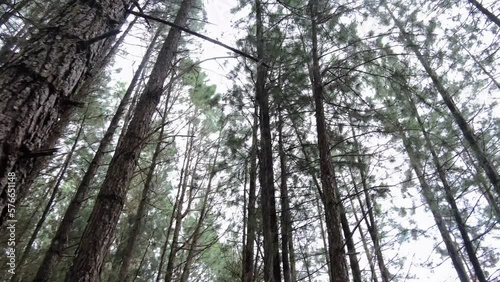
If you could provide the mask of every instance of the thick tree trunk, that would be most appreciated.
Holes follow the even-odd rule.
[[[336,194],[337,186],[337,182],[335,172],[330,154],[330,146],[327,134],[323,102],[323,85],[320,70],[317,35],[316,9],[313,1],[310,2],[312,28],[311,32],[312,40],[312,52],[311,81],[313,89],[313,97],[316,109],[315,111],[316,119],[317,135],[320,158],[320,167],[322,190],[322,201],[325,208],[325,214],[328,237],[328,250],[330,269],[331,269],[330,278],[331,282],[345,282],[349,281],[348,270],[344,251],[340,215],[341,213],[339,200]]]
[[[261,200],[262,220],[264,243],[264,280],[267,282],[277,282],[281,281],[280,259],[279,248],[279,239],[276,210],[274,181],[273,168],[272,141],[270,124],[269,101],[269,94],[265,88],[267,71],[264,65],[258,63],[257,70],[257,76],[255,88],[256,90],[256,99],[260,109],[260,118],[261,146],[259,178],[261,185]],[[261,61],[264,57],[264,44],[263,31],[262,4],[260,0],[255,0],[256,10],[256,40],[257,56]]]
[[[105,48],[106,52],[93,68],[88,71],[85,75],[86,78],[78,88],[77,92],[73,98],[73,100],[80,102],[86,100],[84,99],[94,91],[98,90],[99,85],[103,83],[99,79],[105,67],[109,65],[123,43],[128,34],[137,21],[137,17],[129,23],[129,24],[125,31],[121,35],[112,45],[113,37],[108,40]],[[68,124],[75,111],[75,107],[65,107],[62,111],[59,119],[53,128],[47,140],[45,148],[53,148],[56,144],[61,134]],[[51,157],[37,158],[32,168],[27,174],[24,186],[26,191],[30,188],[33,182],[38,175],[42,168],[46,166]],[[148,4],[146,3],[143,8]]]
[[[427,60],[421,53],[417,45],[413,41],[409,35],[405,30],[402,24],[392,13],[386,5],[385,7],[389,12],[396,25],[399,29],[409,47],[415,54],[417,58],[422,65],[432,81],[437,90],[440,94],[444,102],[450,111],[456,123],[462,132],[465,139],[471,148],[479,164],[483,169],[490,180],[498,196],[500,196],[500,176],[484,149],[481,147],[473,130],[456,105],[451,95],[444,86],[441,80],[435,71],[431,68],[430,64]]]
[[[25,160],[33,160],[41,148],[45,145],[52,129],[61,115],[62,109],[71,105],[77,87],[85,78],[84,74],[96,64],[105,48],[105,38],[115,34],[125,18],[126,1],[108,0],[95,5],[93,1],[75,1],[65,7],[47,25],[55,28],[41,29],[14,57],[4,64],[0,72],[0,138],[1,142],[0,159],[0,206],[2,213],[0,227],[5,221],[5,206],[7,198],[7,174],[14,171],[17,179],[16,194],[22,194],[22,183],[33,162],[21,162]]]
[[[461,282],[470,282],[468,275],[463,262],[443,219],[440,211],[438,207],[438,203],[430,186],[427,182],[423,173],[418,155],[413,148],[405,132],[403,132],[401,136],[405,148],[410,159],[411,165],[416,174],[421,186],[423,196],[429,207],[433,216],[439,231],[442,237],[455,269]]]
[[[133,256],[136,243],[143,224],[143,219],[146,214],[146,207],[152,186],[154,174],[160,153],[163,149],[162,147],[164,136],[165,124],[167,119],[169,106],[168,105],[174,81],[173,82],[173,74],[168,87],[165,107],[162,115],[161,126],[155,150],[152,157],[151,164],[148,171],[144,185],[141,198],[137,210],[131,230],[128,233],[128,237],[123,254],[121,266],[118,277],[118,282],[128,282],[130,278],[129,272],[131,260]]]
[[[99,272],[107,249],[112,240],[114,231],[126,198],[127,191],[146,137],[150,130],[152,117],[163,92],[163,85],[170,71],[174,56],[181,38],[181,31],[171,28],[156,61],[145,89],[137,105],[135,114],[131,121],[124,139],[118,146],[112,159],[106,176],[99,193],[89,221],[81,240],[77,256],[66,278],[66,282],[89,281],[94,281],[98,279]],[[185,26],[190,11],[193,5],[194,0],[183,0],[175,20],[176,25]]]
[[[67,245],[70,231],[72,226],[80,211],[82,205],[86,199],[92,182],[111,142],[125,111],[130,99],[130,97],[152,52],[159,33],[157,32],[129,85],[101,141],[97,150],[84,175],[67,209],[55,235],[52,239],[51,244],[39,268],[35,277],[34,282],[38,282],[49,281],[51,275],[61,258]]]
[[[256,104],[253,117],[252,138],[252,142],[250,156],[249,184],[247,221],[246,240],[243,256],[243,263],[242,282],[253,282],[255,277],[254,268],[254,249],[257,229],[256,212],[255,203],[256,205],[256,191],[257,169],[257,145],[258,118],[257,120],[258,112],[258,108]]]
[[[86,118],[86,112],[83,117],[79,128],[75,137],[75,140],[70,150],[67,155],[63,164],[59,172],[50,197],[34,230],[29,240],[19,261],[17,269],[15,274],[12,278],[11,281],[17,282],[22,280],[23,272],[24,265],[33,248],[33,245],[38,236],[39,232],[43,226],[48,215],[52,208],[58,194],[62,181],[66,175],[66,171],[75,151],[83,129]]]

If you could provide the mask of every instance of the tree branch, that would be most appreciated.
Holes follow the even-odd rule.
[[[261,60],[255,57],[237,49],[211,38],[181,26],[177,25],[174,23],[142,13],[133,11],[132,10],[128,10],[129,13],[143,18],[148,19],[162,23],[195,36],[225,48],[251,60],[268,68],[271,67],[265,63]]]

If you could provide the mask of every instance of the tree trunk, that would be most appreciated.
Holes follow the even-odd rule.
[[[500,203],[496,201],[495,197],[492,195],[488,180],[484,179],[483,171],[479,168],[468,150],[466,150],[464,159],[474,168],[475,174],[475,179],[478,183],[479,188],[487,200],[490,208],[492,209],[492,212],[498,221],[500,222]],[[470,167],[468,171],[473,171]]]
[[[172,213],[170,217],[169,224],[167,227],[167,231],[165,241],[162,249],[156,282],[160,282],[162,273],[164,263],[165,255],[167,251],[170,234],[173,229],[173,226],[180,201],[182,189],[181,188],[185,180],[184,180],[187,176],[187,172],[189,168],[190,157],[192,145],[192,138],[190,141],[186,142],[185,152],[181,170],[180,175],[176,198],[172,211]],[[188,129],[188,133],[192,131]]]
[[[0,72],[0,138],[1,142],[0,161],[0,209],[2,213],[0,220],[0,227],[5,223],[7,192],[7,176],[9,172],[16,172],[16,194],[21,194],[25,186],[21,185],[35,158],[46,143],[50,132],[59,118],[64,107],[71,107],[76,88],[85,78],[84,74],[96,64],[105,48],[105,38],[115,34],[125,18],[126,2],[120,1],[108,0],[96,5],[91,1],[75,1],[63,8],[47,25],[55,28],[41,29],[14,57],[4,64]],[[32,160],[27,163],[22,160]]]
[[[378,282],[377,273],[374,265],[374,261],[372,256],[371,251],[368,246],[367,239],[361,226],[362,225],[358,226],[358,231],[360,235],[364,251],[368,261],[370,269],[372,275],[371,276],[373,282]],[[360,219],[358,217],[356,212],[354,211],[353,214],[356,221],[358,223]],[[352,172],[353,171],[350,171],[352,182],[353,180],[354,186],[356,180]],[[352,198],[349,198],[352,209],[355,210],[355,206],[352,200]],[[358,194],[358,199],[361,203],[361,199],[359,199],[359,195]],[[362,210],[362,214],[364,215],[365,214]]]
[[[345,256],[340,217],[341,212],[339,207],[340,203],[335,191],[337,190],[337,182],[335,172],[330,154],[330,146],[327,134],[323,103],[323,85],[320,70],[317,36],[316,8],[314,2],[310,1],[311,15],[311,20],[312,52],[311,81],[313,89],[313,97],[316,109],[315,111],[316,119],[317,135],[320,158],[320,168],[322,189],[323,193],[322,201],[325,208],[325,214],[328,237],[328,249],[330,269],[331,269],[330,278],[331,282],[345,282],[349,281],[348,271]]]
[[[468,275],[458,251],[455,246],[450,234],[442,217],[441,212],[438,207],[438,203],[430,186],[424,176],[418,156],[404,131],[403,130],[401,136],[405,148],[410,159],[411,165],[416,174],[421,186],[424,198],[430,209],[444,242],[455,269],[461,282],[470,282]]]
[[[256,202],[256,191],[257,169],[257,142],[258,120],[257,118],[258,114],[258,108],[256,104],[253,117],[252,136],[252,142],[250,156],[249,186],[248,201],[246,240],[243,256],[243,263],[242,282],[253,282],[255,277],[254,268],[254,247],[256,236],[257,227],[256,216],[256,210],[255,206]]]
[[[267,282],[277,282],[281,281],[280,259],[279,248],[279,239],[276,210],[274,181],[273,168],[272,141],[270,124],[269,101],[269,94],[265,88],[267,71],[264,65],[258,63],[257,70],[257,77],[255,85],[256,99],[260,109],[260,118],[261,146],[259,178],[261,185],[261,194],[262,220],[264,243],[264,280]],[[257,56],[261,61],[264,57],[264,44],[263,31],[262,4],[260,0],[255,0],[256,10],[256,40]]]
[[[362,282],[362,276],[357,257],[356,253],[357,254],[353,238],[352,239],[353,235],[351,231],[346,213],[345,208],[343,204],[340,205],[341,214],[340,215],[343,232],[346,239],[346,248],[347,246],[349,260],[354,282]]]
[[[407,93],[408,103],[412,110],[412,114],[416,119],[424,137],[426,147],[431,154],[433,162],[445,192],[445,196],[446,200],[451,207],[451,211],[460,233],[469,259],[472,265],[476,276],[479,282],[486,282],[487,280],[480,263],[476,255],[475,248],[469,236],[465,222],[456,203],[452,188],[449,183],[443,166],[435,150],[432,142],[423,122],[418,113],[418,111],[412,98]]]
[[[31,237],[28,242],[20,259],[15,274],[10,280],[16,282],[21,281],[24,272],[23,267],[33,247],[33,245],[48,215],[51,210],[55,200],[59,192],[59,189],[69,164],[75,151],[83,129],[86,118],[86,112],[83,117],[79,128],[76,135],[75,140],[70,150],[67,155],[65,160],[57,176],[57,179],[52,191],[51,195],[34,230]]]
[[[187,282],[189,277],[192,262],[195,257],[195,250],[199,239],[202,234],[201,228],[207,215],[208,208],[208,202],[211,191],[212,181],[216,173],[215,169],[216,169],[217,160],[219,152],[220,145],[222,138],[222,132],[221,130],[216,150],[211,166],[208,170],[209,176],[207,187],[203,200],[202,205],[196,227],[192,235],[190,240],[188,252],[185,264],[180,278],[180,282]]]
[[[492,21],[494,23],[500,28],[500,19],[487,9],[480,3],[476,0],[468,0],[468,2],[475,6],[478,10],[488,18],[488,20]]]
[[[365,166],[363,166],[363,160],[361,157],[362,153],[359,147],[359,143],[357,137],[354,127],[351,127],[355,153],[358,155],[357,160],[360,166],[359,170],[363,192],[367,209],[368,217],[364,216],[364,219],[367,226],[370,237],[373,243],[378,266],[381,273],[381,277],[383,282],[389,282],[392,276],[386,266],[380,244],[379,232],[373,211],[373,206],[371,197],[369,193],[370,187],[368,186],[366,173],[365,170]],[[358,197],[359,203],[363,216],[365,213],[361,199]],[[353,181],[356,195],[358,195],[359,192],[356,185]],[[352,125],[352,121],[350,118],[351,123]],[[351,175],[353,174],[351,170]]]
[[[181,38],[181,31],[171,28],[156,61],[145,89],[137,105],[135,114],[131,121],[123,141],[117,148],[109,166],[108,171],[99,193],[89,221],[81,240],[77,256],[66,278],[66,282],[81,281],[95,281],[98,277],[101,266],[107,249],[112,241],[114,231],[126,198],[127,191],[146,137],[150,130],[152,117],[163,92],[163,84],[170,71],[174,56]],[[189,13],[193,5],[194,0],[183,0],[175,20],[176,24],[182,26],[186,24]]]
[[[408,45],[415,54],[418,59],[433,82],[437,90],[440,94],[444,102],[450,111],[456,123],[461,130],[465,138],[472,150],[479,164],[484,170],[496,191],[497,195],[500,195],[500,177],[484,149],[480,147],[478,140],[473,130],[458,108],[435,71],[431,67],[429,63],[412,40],[409,35],[405,30],[401,22],[396,19],[396,18],[386,5],[385,5],[396,25],[399,29],[405,40]]]
[[[191,137],[190,145],[187,154],[187,160],[185,170],[185,175],[182,183],[180,183],[179,190],[180,195],[178,201],[176,205],[177,207],[175,215],[175,227],[173,231],[171,246],[166,268],[165,275],[165,282],[171,282],[173,276],[176,257],[177,253],[180,249],[178,246],[183,217],[183,208],[184,198],[186,194],[186,190],[188,185],[187,176],[187,172],[190,170],[193,175],[199,162],[196,162],[194,169],[190,169],[190,165],[191,152],[193,148],[193,137]],[[195,178],[191,174],[191,179]],[[194,127],[192,130],[194,133]]]
[[[151,189],[153,184],[152,183],[159,155],[163,149],[162,144],[164,137],[165,124],[167,119],[169,106],[168,105],[174,81],[173,80],[173,76],[174,72],[172,72],[172,77],[169,83],[165,106],[161,121],[161,126],[155,150],[153,154],[151,162],[144,185],[141,198],[134,220],[132,228],[128,233],[129,237],[126,243],[122,258],[122,262],[120,271],[118,277],[118,282],[128,282],[130,278],[129,273],[130,264],[133,256],[138,237],[142,227],[143,218],[146,216],[146,207]]]
[[[75,94],[72,100],[78,103],[83,100],[88,95],[95,90],[97,84],[99,84],[97,78],[102,71],[110,62],[115,55],[134,24],[135,20],[134,19],[116,42],[111,46],[112,39],[106,39],[102,59],[97,60],[96,64],[83,75],[86,79],[78,86],[76,87]],[[27,170],[25,178],[20,180],[23,186],[23,190],[17,195],[16,204],[21,203],[31,187],[36,178],[44,167],[46,167],[51,158],[49,156],[45,157],[24,159],[18,164],[21,168],[26,166]],[[69,123],[71,118],[75,114],[76,110],[75,107],[67,106],[61,108],[59,120],[55,124],[50,132],[45,145],[43,148],[48,149],[54,148],[59,138]]]
[[[294,255],[293,250],[292,223],[290,209],[290,199],[289,199],[287,182],[288,176],[287,161],[284,147],[283,126],[284,123],[282,115],[281,104],[278,110],[278,147],[280,162],[280,170],[281,176],[280,183],[281,205],[281,243],[283,267],[284,282],[295,282],[296,280]]]
[[[34,282],[38,282],[49,281],[51,275],[61,258],[67,245],[71,228],[80,211],[82,205],[86,199],[92,182],[111,142],[118,126],[119,122],[122,118],[131,96],[141,74],[151,54],[158,36],[160,32],[157,32],[129,85],[103,137],[100,142],[99,146],[82,179],[68,207],[65,212],[63,219],[59,225],[58,229],[52,240],[51,244],[39,268],[35,277]]]

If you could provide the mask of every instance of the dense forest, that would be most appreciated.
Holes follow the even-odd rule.
[[[109,281],[322,282],[456,281],[465,282],[500,281],[500,145],[500,50],[500,2],[484,0],[105,0],[0,0],[0,249],[0,278],[4,281]]]

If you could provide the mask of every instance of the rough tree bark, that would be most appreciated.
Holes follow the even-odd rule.
[[[144,91],[137,105],[136,110],[123,141],[117,148],[109,166],[107,174],[103,183],[87,226],[83,234],[75,260],[66,278],[66,282],[93,281],[97,280],[107,249],[112,240],[117,223],[126,198],[127,191],[146,137],[150,130],[152,117],[163,93],[163,85],[172,67],[173,59],[181,38],[181,32],[176,29],[170,29],[164,44],[160,51]],[[175,19],[175,23],[182,26],[186,25],[189,13],[195,0],[183,0]]]
[[[135,247],[137,238],[141,230],[143,219],[146,213],[146,207],[152,186],[154,174],[156,167],[158,158],[162,150],[163,150],[162,145],[164,137],[165,125],[168,114],[170,97],[174,81],[171,79],[168,87],[166,101],[161,122],[161,127],[155,149],[144,185],[141,198],[134,220],[132,228],[128,233],[128,237],[122,258],[122,262],[118,277],[118,281],[122,282],[126,282],[130,280],[129,270]],[[161,27],[157,32],[148,50],[149,51],[153,49],[156,41],[161,32]],[[150,54],[147,52],[142,62],[146,62]]]
[[[11,281],[16,282],[21,281],[24,274],[24,265],[28,257],[32,250],[34,243],[38,236],[39,232],[43,226],[48,215],[52,208],[58,194],[62,182],[66,174],[66,171],[69,165],[73,155],[75,151],[83,129],[85,122],[87,113],[85,113],[83,117],[78,130],[76,134],[75,140],[63,163],[61,168],[57,176],[57,179],[52,190],[52,192],[40,218],[39,219],[19,261],[15,274],[11,279]]]
[[[35,156],[40,155],[39,151],[45,144],[64,107],[70,106],[77,87],[85,78],[85,73],[96,64],[105,48],[105,39],[116,34],[124,19],[129,1],[113,0],[105,0],[97,5],[95,1],[74,1],[67,5],[48,23],[47,28],[40,29],[27,44],[23,45],[20,51],[5,64],[0,71],[0,138],[1,142],[0,157],[0,210],[5,213],[7,178],[8,172],[15,172],[18,183],[16,187],[18,195],[22,190],[22,182],[34,161],[20,162],[24,160],[33,160]],[[6,217],[0,216],[0,226],[4,224]]]
[[[323,84],[320,71],[317,31],[318,27],[316,6],[314,1],[310,1],[309,5],[311,14],[312,58],[312,64],[310,68],[313,97],[316,109],[315,110],[317,133],[318,144],[320,159],[320,169],[322,189],[322,200],[325,210],[325,214],[328,237],[328,250],[330,269],[330,281],[339,282],[345,282],[349,281],[348,269],[343,246],[342,230],[340,216],[341,212],[339,204],[339,200],[336,194],[337,184],[333,163],[330,154],[330,147],[327,132],[323,102]]]
[[[64,253],[68,240],[71,228],[80,211],[82,205],[87,197],[91,184],[103,159],[117,129],[120,121],[124,114],[134,89],[136,86],[144,68],[154,48],[155,43],[160,33],[157,32],[148,48],[125,93],[121,100],[113,117],[103,137],[100,142],[99,146],[82,179],[76,190],[76,192],[72,199],[54,236],[35,277],[34,282],[40,282],[49,281],[53,271],[59,262]]]

